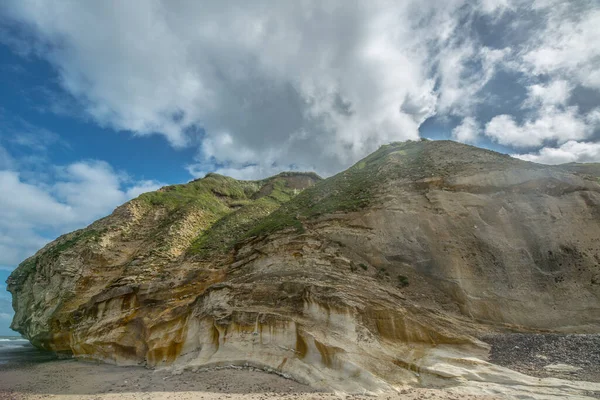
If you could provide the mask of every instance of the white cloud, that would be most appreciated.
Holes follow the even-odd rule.
[[[430,116],[435,115],[438,98],[433,88],[435,81],[431,80],[423,86],[421,92],[415,93],[407,93],[400,107],[400,111],[412,116],[415,122],[419,125]]]
[[[26,23],[38,42],[25,47],[50,60],[58,69],[64,89],[81,101],[88,114],[100,124],[142,135],[161,133],[176,147],[189,144],[188,127],[202,127],[206,131],[199,155],[200,163],[211,157],[216,164],[249,171],[247,164],[259,165],[256,172],[294,167],[315,169],[324,174],[335,173],[388,141],[418,138],[418,126],[433,113],[467,115],[480,100],[478,93],[511,50],[486,48],[464,34],[474,11],[496,14],[511,7],[506,1],[485,1],[482,6],[463,0],[443,2],[414,0],[403,2],[380,1],[351,3],[345,1],[257,2],[228,1],[224,3],[151,1],[140,2],[91,2],[65,1],[58,4],[22,0],[9,3],[4,13],[12,20]]]
[[[502,71],[520,75],[511,83],[528,91],[523,107],[529,113],[521,124],[523,110],[493,110],[498,116],[489,121],[487,133],[492,139],[509,146],[540,146],[546,141],[586,140],[592,123],[569,107],[570,94],[580,86],[600,90],[600,30],[600,8],[594,0],[567,2],[555,0],[451,0],[443,2],[428,0],[349,2],[343,0],[288,2],[230,0],[216,3],[197,1],[175,3],[163,0],[86,2],[65,0],[57,4],[27,0],[8,0],[0,15],[27,28],[24,41],[9,37],[2,40],[23,52],[34,52],[56,66],[62,86],[98,124],[140,135],[163,134],[175,147],[200,142],[197,159],[188,169],[196,172],[218,168],[239,177],[290,169],[315,169],[324,176],[337,172],[388,141],[418,138],[419,125],[429,116],[473,117],[484,123],[480,108],[493,105],[509,108],[518,96],[507,92],[505,99],[488,87]],[[466,141],[475,139],[468,119],[454,133]],[[482,15],[488,27],[481,29]]]
[[[600,143],[586,142],[569,141],[556,148],[547,147],[543,148],[537,152],[525,154],[517,154],[512,156],[525,160],[545,164],[558,164],[574,162],[600,162]]]
[[[579,140],[587,138],[593,133],[595,126],[587,123],[585,119],[578,115],[576,107],[571,107],[561,110],[551,107],[541,109],[540,114],[536,118],[527,120],[523,124],[518,124],[511,115],[502,115],[496,116],[486,124],[485,131],[486,135],[501,144],[511,146],[517,148],[536,147],[541,146],[549,141],[555,141],[559,143],[564,143],[569,140]]]
[[[161,188],[164,184],[155,181],[149,180],[143,180],[135,183],[135,185],[129,188],[125,193],[127,198],[130,199],[135,198],[144,193],[157,190]]]
[[[450,42],[447,47],[440,49],[439,57],[440,69],[440,82],[438,108],[441,112],[463,116],[471,114],[477,104],[483,100],[477,94],[494,75],[505,59],[511,54],[511,48],[497,49],[492,49],[485,47],[478,47],[473,41],[461,38],[459,46]],[[472,67],[473,62],[479,64],[477,68]]]
[[[79,209],[89,215],[101,215],[109,209],[127,200],[125,194],[121,189],[120,178],[107,163],[96,161],[74,163],[59,171],[59,178],[63,179],[52,186],[52,192],[57,200],[64,204],[68,204],[71,210],[75,210],[76,216],[80,215]]]
[[[501,144],[515,148],[539,148],[551,144],[560,146],[571,140],[578,141],[590,139],[600,124],[600,112],[594,110],[586,114],[579,112],[578,104],[572,103],[572,93],[578,86],[600,91],[600,71],[598,67],[600,60],[600,10],[597,2],[585,0],[578,2],[562,2],[558,0],[538,0],[531,4],[518,0],[512,0],[511,8],[520,7],[519,12],[524,13],[528,7],[535,12],[536,23],[531,26],[531,19],[514,19],[513,28],[529,24],[529,29],[524,31],[524,41],[511,59],[504,64],[523,74],[521,80],[528,93],[521,107],[528,112],[525,116],[502,114],[493,118],[486,125],[485,134]],[[544,157],[548,157],[547,148],[542,148]],[[515,119],[522,119],[522,123],[517,123]]]
[[[460,142],[468,143],[472,143],[476,142],[480,132],[480,128],[478,122],[472,117],[465,117],[459,125],[455,127],[452,131],[452,138]]]
[[[525,156],[547,160],[569,158],[563,146],[591,138],[600,123],[600,112],[596,109],[586,114],[580,113],[578,107],[569,103],[574,87],[586,87],[600,90],[600,77],[597,66],[600,61],[600,30],[596,29],[600,22],[600,9],[591,0],[574,3],[546,0],[536,2],[533,9],[542,12],[537,16],[544,16],[540,28],[531,32],[516,58],[510,61],[510,65],[521,72],[527,80],[534,81],[540,78],[546,82],[526,85],[527,96],[521,107],[530,111],[525,117],[522,123],[517,123],[514,116],[505,114],[496,116],[486,124],[485,134],[501,144],[515,148],[538,148],[539,152],[531,153]],[[551,144],[561,146],[555,149],[550,147],[539,148]],[[575,149],[567,146],[571,150]]]
[[[65,167],[55,167],[52,182],[28,181],[24,179],[21,172],[4,170],[0,171],[0,257],[0,266],[14,266],[41,247],[51,239],[61,234],[84,226],[108,214],[118,205],[144,192],[157,189],[162,184],[152,181],[133,182],[127,177],[114,171],[107,163],[98,161],[76,162]]]
[[[500,13],[500,14],[507,10],[512,9],[514,6],[510,0],[481,0],[481,7],[484,12],[488,14]]]
[[[599,107],[592,110],[585,116],[585,120],[589,125],[596,126],[600,126],[600,107]]]
[[[537,75],[547,74],[553,77],[562,77],[566,79],[573,80],[580,84],[591,88],[600,89],[600,70],[598,66],[600,58],[600,8],[593,6],[594,2],[581,2],[540,4],[540,6],[548,7],[548,20],[544,30],[537,35],[532,35],[532,39],[522,55],[522,59],[525,63],[522,68],[526,70],[530,70]],[[584,12],[573,12],[572,8],[578,9]],[[586,5],[593,7],[585,9]]]
[[[528,93],[528,97],[525,101],[524,105],[530,107],[537,107],[542,106],[546,107],[551,106],[562,106],[566,104],[572,89],[570,83],[564,80],[555,80],[546,85],[535,84],[527,87]]]
[[[71,208],[66,204],[60,203],[44,190],[36,186],[21,181],[18,173],[11,171],[0,171],[0,186],[3,189],[0,193],[0,221],[5,224],[8,220],[11,224],[18,224],[24,221],[30,221],[43,226],[51,225],[58,221],[63,221],[67,224],[73,222],[73,216],[71,212]]]

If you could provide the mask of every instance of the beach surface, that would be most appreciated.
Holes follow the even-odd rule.
[[[290,400],[319,399],[380,399],[491,400],[497,397],[466,395],[462,393],[453,393],[452,390],[406,388],[396,393],[381,394],[377,396],[367,396],[317,392],[310,387],[277,375],[250,369],[216,369],[193,372],[188,370],[177,374],[167,370],[150,370],[140,367],[118,367],[106,364],[69,360],[50,361],[29,363],[25,362],[0,365],[0,400],[13,399],[17,400],[60,399],[80,400],[119,399],[131,400],[220,399],[286,399]]]
[[[153,370],[139,366],[121,367],[99,362],[74,359],[59,359],[52,353],[38,350],[22,338],[0,340],[0,399],[57,399],[86,400],[123,399],[128,400],[211,399],[299,399],[376,399],[489,400],[501,398],[539,398],[547,399],[578,398],[600,398],[597,383],[584,383],[600,381],[599,355],[600,335],[556,335],[498,334],[483,338],[492,345],[491,361],[536,378],[531,378],[517,373],[509,376],[516,381],[498,382],[482,382],[444,388],[401,388],[394,392],[371,395],[320,392],[308,386],[272,373],[250,367],[246,368],[230,366],[218,368],[184,369],[165,368]],[[566,380],[541,380],[545,378],[558,378]],[[566,386],[574,386],[569,392]],[[553,365],[561,368],[547,368]]]

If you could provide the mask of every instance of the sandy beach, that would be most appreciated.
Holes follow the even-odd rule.
[[[195,372],[187,371],[177,374],[164,370],[153,371],[140,367],[118,367],[110,365],[72,360],[55,360],[50,362],[0,366],[0,400],[24,400],[53,399],[90,400],[129,399],[133,400],[202,399],[268,399],[273,398],[290,399],[386,399],[491,400],[496,397],[482,396],[467,396],[447,390],[407,388],[396,393],[382,394],[378,396],[367,396],[317,392],[310,387],[282,377],[257,370],[243,369],[230,369],[208,370]]]
[[[296,399],[300,400],[309,399],[384,399],[489,400],[501,398],[565,398],[559,392],[547,391],[546,396],[542,395],[544,387],[540,386],[537,392],[511,391],[511,387],[480,385],[477,391],[465,386],[441,388],[401,388],[396,392],[379,394],[378,396],[320,392],[308,386],[272,373],[253,368],[232,367],[190,370],[159,369],[153,370],[139,366],[131,367],[120,367],[104,363],[71,359],[58,359],[51,353],[38,350],[20,338],[19,341],[0,345],[0,400],[13,399],[61,399],[84,400],[125,399],[137,400],[198,399]],[[528,335],[520,334],[486,336],[486,341],[492,345],[492,360],[496,363],[538,378],[560,378],[575,384],[579,381],[597,382],[600,375],[598,363],[600,335]],[[599,398],[600,392],[590,386],[589,390],[580,390],[577,398]],[[573,368],[566,370],[555,370],[544,368],[547,363],[569,363]]]

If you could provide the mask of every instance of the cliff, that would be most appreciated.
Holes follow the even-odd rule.
[[[600,167],[590,164],[547,166],[522,161],[498,153],[448,141],[423,141],[388,144],[342,173],[324,180],[313,174],[284,173],[262,181],[240,181],[213,174],[188,184],[166,187],[130,201],[87,228],[60,237],[23,262],[7,281],[16,314],[12,326],[41,348],[114,363],[193,368],[210,365],[251,364],[324,388],[350,391],[387,389],[401,385],[455,385],[464,381],[507,382],[525,387],[538,385],[537,381],[485,362],[489,346],[477,338],[483,333],[494,331],[600,333]],[[543,386],[569,391],[569,385],[545,382]]]

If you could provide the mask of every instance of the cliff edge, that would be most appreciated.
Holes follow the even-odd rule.
[[[490,346],[478,339],[483,334],[497,331],[600,333],[600,167],[592,164],[540,165],[451,141],[420,141],[388,144],[347,170],[325,180],[311,173],[285,173],[260,181],[240,181],[213,174],[199,180],[141,195],[84,229],[60,237],[23,262],[7,281],[16,314],[12,326],[41,348],[114,363],[193,368],[214,365],[246,364],[261,367],[321,388],[352,391],[392,389],[401,385],[455,385],[473,382],[556,391],[559,396],[600,389],[593,384],[541,381],[485,362]]]

